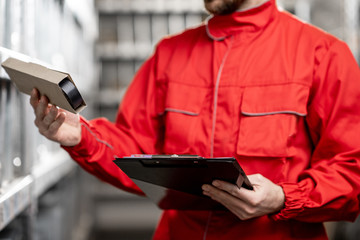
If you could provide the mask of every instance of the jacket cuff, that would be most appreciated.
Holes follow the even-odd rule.
[[[96,142],[94,134],[90,129],[90,125],[88,121],[82,117],[80,115],[81,133],[81,140],[77,145],[73,146],[65,146],[61,145],[61,147],[65,150],[74,158],[78,157],[79,156],[84,157],[91,156],[95,148],[96,150],[96,145],[95,147]]]
[[[285,220],[294,218],[304,211],[304,207],[308,190],[309,183],[306,180],[299,183],[279,183],[279,184],[283,189],[285,195],[285,199],[284,208],[278,212],[278,213],[271,216],[274,220]]]

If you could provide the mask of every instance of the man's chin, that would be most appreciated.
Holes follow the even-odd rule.
[[[212,14],[217,15],[221,15],[230,14],[234,12],[239,9],[239,8],[243,2],[243,0],[204,0],[204,4],[207,11]]]

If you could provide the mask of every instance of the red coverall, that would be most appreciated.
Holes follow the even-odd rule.
[[[103,118],[87,121],[82,118],[82,139],[79,145],[65,148],[81,166],[101,179],[127,191],[143,194],[135,184],[112,162],[114,158],[139,153],[156,154],[195,154],[207,157],[234,156],[247,174],[260,173],[283,188],[285,195],[285,206],[280,212],[245,221],[240,220],[228,211],[164,211],[153,239],[289,239],[294,238],[327,239],[322,222],[333,220],[355,220],[359,210],[360,170],[360,72],[357,64],[346,44],[321,30],[300,21],[288,13],[279,11],[274,0],[270,0],[258,7],[229,15],[212,17],[206,24],[160,41],[152,57],[146,61],[136,75],[119,108],[115,124]]]

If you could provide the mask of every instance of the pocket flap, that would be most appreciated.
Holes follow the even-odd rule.
[[[258,116],[274,114],[283,113],[295,114],[301,116],[306,116],[307,112],[306,105],[309,93],[309,87],[302,84],[294,83],[286,83],[284,84],[273,85],[263,86],[257,86],[245,87],[243,97],[241,111],[243,115],[254,116]]]
[[[198,134],[199,125],[201,121],[201,114],[204,107],[204,102],[207,95],[208,89],[200,87],[187,85],[178,83],[169,82],[167,88],[164,101],[163,110],[158,114],[163,114],[165,126],[164,133],[164,153],[171,154],[188,154],[197,151],[195,142],[194,144],[195,135]]]
[[[238,155],[265,157],[288,157],[294,153],[289,149],[289,141],[292,135],[296,133],[297,123],[300,117],[306,116],[307,112],[307,101],[310,88],[302,84],[292,83],[274,85],[247,87],[244,92],[241,108],[242,116],[240,122],[240,127],[237,148]]]
[[[164,108],[164,112],[176,112],[195,116],[200,114],[207,91],[207,89],[205,88],[196,87],[177,83],[170,82],[168,86]]]

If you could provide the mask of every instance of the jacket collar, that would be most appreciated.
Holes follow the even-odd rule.
[[[228,37],[236,34],[242,32],[258,32],[264,28],[274,19],[276,14],[278,10],[277,9],[275,0],[269,0],[264,3],[260,5],[250,9],[235,12],[227,15],[223,15],[209,16],[205,23],[208,36],[214,40],[221,41]]]

